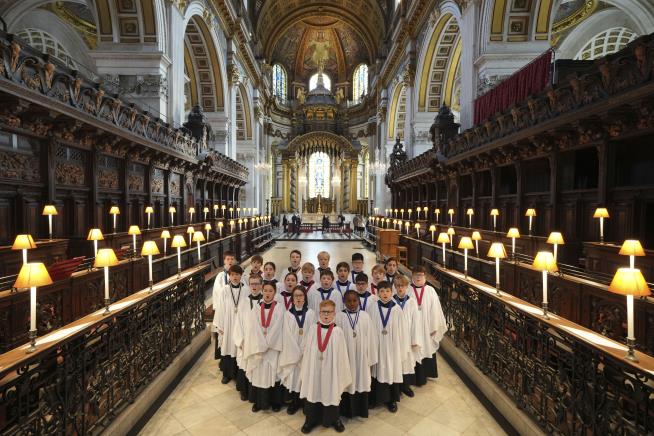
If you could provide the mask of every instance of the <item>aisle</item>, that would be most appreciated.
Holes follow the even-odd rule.
[[[269,411],[252,413],[250,403],[242,402],[232,382],[227,385],[221,385],[217,363],[213,358],[213,346],[211,345],[139,434],[156,436],[177,435],[278,435],[301,434],[299,430],[305,420],[301,411],[291,416],[287,415],[285,409],[276,413]],[[376,436],[405,434],[418,435],[501,435],[506,434],[494,419],[441,357],[439,361],[439,378],[420,388],[414,388],[416,394],[414,398],[402,397],[397,414],[392,414],[382,407],[371,410],[369,419],[344,419],[347,433]],[[271,260],[283,268],[288,262],[289,250],[296,248],[302,251],[304,261],[316,262],[316,254],[323,249],[332,253],[332,261],[350,258],[352,252],[357,251],[364,254],[366,270],[370,269],[374,262],[374,254],[364,248],[360,242],[305,242],[281,241],[263,256],[266,261]],[[309,434],[337,434],[334,430],[318,427]]]

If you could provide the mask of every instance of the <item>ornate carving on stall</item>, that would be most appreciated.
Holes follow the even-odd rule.
[[[131,174],[128,177],[128,187],[129,191],[136,192],[143,192],[144,190],[144,177],[139,175]]]
[[[40,171],[40,166],[38,156],[0,151],[0,174],[2,178],[9,179],[31,182],[38,182],[41,180]]]
[[[164,178],[163,171],[159,169],[154,169],[152,176],[151,187],[151,192],[157,194],[164,194]]]
[[[60,292],[44,293],[38,298],[37,313],[37,328],[40,334],[44,334],[60,327],[63,325],[63,294]],[[27,319],[25,323],[29,323],[29,319]]]
[[[169,192],[171,196],[181,197],[180,175],[178,174],[172,174],[170,178],[169,188]]]
[[[393,147],[393,150],[390,156],[390,167],[394,167],[401,163],[407,162],[407,155],[403,148],[403,144],[400,141],[400,137],[396,137],[396,142]]]
[[[591,328],[596,331],[606,336],[619,341],[625,336],[626,316],[626,312],[623,306],[593,297],[590,302]]]
[[[77,164],[68,162],[58,161],[55,165],[55,178],[58,184],[66,185],[81,186],[85,185],[85,172],[83,167]]]
[[[14,40],[12,40],[10,44],[10,68],[12,72],[15,72],[18,66],[19,58],[22,49],[21,48],[19,44]]]

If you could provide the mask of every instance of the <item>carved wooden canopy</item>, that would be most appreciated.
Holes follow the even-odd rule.
[[[284,157],[288,158],[301,157],[299,158],[307,157],[316,152],[324,152],[331,157],[339,157],[349,159],[357,159],[358,152],[353,145],[347,138],[328,132],[312,132],[296,137],[290,141],[283,153]]]

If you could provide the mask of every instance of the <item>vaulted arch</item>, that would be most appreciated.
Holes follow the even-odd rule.
[[[406,86],[402,83],[398,83],[395,88],[392,95],[388,119],[388,124],[387,128],[388,132],[388,138],[392,139],[398,137],[404,140],[405,135],[406,101]]]
[[[554,0],[493,0],[485,3],[484,19],[485,23],[482,27],[482,45],[491,42],[512,42],[545,41],[549,39],[551,23],[551,13]]]
[[[237,134],[237,140],[250,140],[253,138],[252,129],[252,118],[250,102],[247,91],[243,85],[239,85],[237,88],[236,97],[236,112]]]

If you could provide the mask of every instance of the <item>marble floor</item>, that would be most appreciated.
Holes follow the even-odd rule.
[[[304,420],[301,412],[290,416],[283,410],[276,413],[269,411],[253,413],[249,403],[241,401],[232,381],[226,385],[221,384],[217,363],[213,358],[213,345],[205,352],[144,427],[140,434],[160,436],[173,435],[264,435],[269,436],[299,434]],[[439,360],[439,379],[430,381],[426,386],[415,388],[415,398],[402,397],[397,414],[392,414],[382,407],[371,410],[369,419],[343,419],[347,433],[378,436],[403,434],[418,435],[502,435],[506,433],[441,356]],[[318,251],[327,250],[332,254],[332,265],[341,260],[349,260],[353,250],[364,253],[366,271],[374,264],[374,254],[364,248],[360,242],[305,242],[281,241],[264,255],[264,259],[286,266],[290,250],[295,248],[302,251],[304,261],[315,261]],[[336,434],[334,430],[317,427],[311,434]]]

